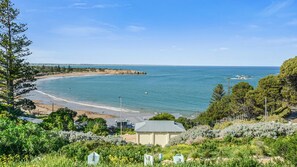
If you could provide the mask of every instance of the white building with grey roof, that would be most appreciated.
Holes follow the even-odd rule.
[[[185,129],[182,124],[173,121],[161,120],[152,120],[150,121],[146,121],[138,123],[135,124],[136,139],[136,143],[139,144],[145,144],[160,145],[163,147],[167,144],[168,144],[170,139],[176,136],[185,131]]]

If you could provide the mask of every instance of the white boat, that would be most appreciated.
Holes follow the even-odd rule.
[[[231,79],[238,80],[246,80],[250,78],[249,76],[241,75],[236,75],[236,77],[235,78],[231,78]]]

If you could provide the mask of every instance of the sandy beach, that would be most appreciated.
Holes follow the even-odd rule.
[[[57,109],[62,108],[66,106],[62,106],[53,104],[44,104],[40,101],[36,100],[34,102],[37,108],[31,111],[32,114],[41,115],[48,115],[54,111],[59,110]],[[106,114],[101,114],[94,112],[82,110],[75,110],[77,113],[77,117],[84,114],[88,116],[88,118],[101,118],[106,119],[111,118],[115,118],[115,116]]]
[[[45,93],[38,90],[36,90],[24,95],[24,97],[35,101],[36,109],[30,112],[43,115],[51,114],[52,110],[56,111],[59,108],[67,107],[75,111],[80,115],[85,114],[91,118],[104,118],[109,126],[114,125],[116,121],[123,120],[127,120],[133,123],[141,122],[155,115],[151,113],[145,113],[136,111],[124,110],[126,109],[121,110],[120,108],[110,106],[106,106],[97,104],[92,104],[84,103],[73,101]],[[37,78],[37,81],[44,81],[50,79],[62,78],[67,77],[78,77],[98,75],[114,75],[131,74],[131,70],[117,71],[112,70],[108,72],[78,72],[62,74],[48,75]]]

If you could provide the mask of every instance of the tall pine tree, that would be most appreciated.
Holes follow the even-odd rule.
[[[219,84],[214,88],[211,100],[211,104],[212,103],[216,101],[220,101],[223,97],[225,94],[225,92],[222,84]]]
[[[28,47],[32,42],[26,37],[24,33],[27,30],[26,25],[18,22],[17,18],[19,14],[19,10],[14,8],[14,4],[9,0],[0,0],[0,80],[1,102],[7,105],[9,112],[12,112],[16,106],[15,106],[20,97],[19,96],[32,90],[36,88],[34,82],[34,73],[32,69],[29,65],[29,63],[25,62],[24,57],[30,55],[31,53]]]

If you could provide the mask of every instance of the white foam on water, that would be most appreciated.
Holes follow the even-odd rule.
[[[80,102],[73,101],[58,97],[55,96],[38,90],[35,90],[35,92],[42,94],[51,98],[58,101],[61,101],[73,104],[89,107],[93,107],[94,108],[110,110],[120,112],[128,112],[139,113],[139,111],[132,110],[126,109],[122,109],[120,108],[107,106],[91,104]]]

